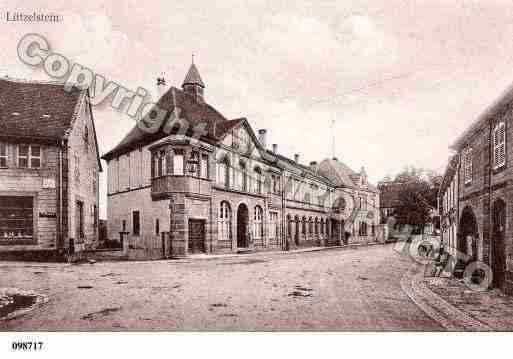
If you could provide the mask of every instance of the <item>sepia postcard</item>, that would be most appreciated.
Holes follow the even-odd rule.
[[[418,356],[439,355],[452,345],[447,332],[494,332],[490,340],[508,343],[504,333],[513,330],[513,22],[512,1],[297,0],[197,1],[5,1],[0,6],[0,350],[13,357],[20,353],[51,354],[60,342],[61,355],[72,350],[88,357],[123,353],[143,355],[204,356],[228,354],[228,346],[237,357],[261,354],[299,356],[322,356],[353,344],[349,354],[384,355],[381,345],[400,347],[411,331],[416,333],[414,347],[437,344],[434,352],[421,350]],[[392,335],[374,346],[367,344],[386,331]],[[472,342],[460,346],[476,355]]]

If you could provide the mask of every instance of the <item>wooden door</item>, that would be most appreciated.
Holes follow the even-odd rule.
[[[188,252],[192,254],[199,253],[205,253],[205,220],[189,219],[189,235],[188,248]]]

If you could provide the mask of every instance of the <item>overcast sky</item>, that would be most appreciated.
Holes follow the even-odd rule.
[[[280,152],[289,156],[299,152],[303,163],[332,156],[331,135],[336,135],[336,156],[357,171],[363,165],[372,181],[376,182],[388,174],[393,175],[408,164],[443,171],[449,154],[448,145],[513,81],[513,1],[318,1],[222,1],[210,2],[176,1],[146,2],[132,0],[105,5],[97,1],[29,1],[18,2],[6,0],[1,11],[57,13],[64,19],[59,23],[29,24],[0,22],[0,74],[16,77],[46,78],[44,74],[31,70],[16,58],[16,44],[26,32],[39,32],[47,37],[53,49],[107,77],[134,90],[139,86],[155,91],[156,76],[163,72],[169,85],[180,86],[191,61],[192,52],[206,86],[205,99],[228,118],[247,117],[254,130],[268,128],[268,143],[278,143]],[[135,123],[109,108],[96,108],[95,113],[97,134],[102,155],[116,145]]]

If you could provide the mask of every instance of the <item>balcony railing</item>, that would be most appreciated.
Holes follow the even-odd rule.
[[[152,179],[151,193],[153,198],[164,198],[168,197],[173,193],[187,193],[205,195],[210,194],[211,188],[211,181],[208,179],[188,176],[166,175],[165,176],[157,177]]]

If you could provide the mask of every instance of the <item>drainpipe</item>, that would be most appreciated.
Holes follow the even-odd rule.
[[[288,239],[285,221],[286,216],[285,211],[286,211],[285,206],[285,187],[284,172],[282,172],[281,177],[281,183],[280,187],[281,191],[282,213],[281,223],[282,231],[281,235],[284,240],[282,245],[282,249],[287,251],[289,247],[288,243]]]
[[[63,229],[62,222],[63,224],[62,217],[62,203],[63,205],[62,197],[63,193],[62,186],[63,181],[62,172],[62,164],[63,158],[62,153],[62,149],[64,145],[64,141],[61,141],[59,148],[59,163],[58,186],[59,184],[58,191],[58,197],[59,195],[58,203],[58,207],[59,209],[58,214],[57,245],[57,249],[58,253],[63,247],[63,235],[62,231]]]
[[[489,215],[489,246],[488,261],[487,265],[491,265],[492,261],[492,230],[493,232],[492,223],[492,213],[491,200],[492,190],[491,181],[492,173],[493,155],[492,132],[492,123],[493,122],[489,121],[489,159],[488,182],[489,180],[488,187],[488,193]],[[483,257],[484,255],[484,235],[483,237]]]

